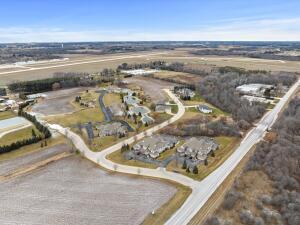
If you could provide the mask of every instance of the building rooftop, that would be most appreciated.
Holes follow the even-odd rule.
[[[210,152],[215,150],[218,148],[218,144],[214,141],[214,139],[207,137],[201,137],[199,138],[193,137],[188,140],[187,140],[185,144],[184,144],[176,150],[180,153],[180,154],[191,157],[196,161],[199,160],[205,160]]]

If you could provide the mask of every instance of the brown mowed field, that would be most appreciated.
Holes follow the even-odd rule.
[[[38,224],[56,224],[67,225],[100,224],[104,225],[115,224],[141,224],[146,217],[154,210],[156,210],[169,200],[176,192],[176,188],[156,180],[138,178],[114,173],[110,173],[102,170],[94,164],[78,156],[74,155],[58,161],[54,162],[27,175],[15,178],[4,182],[0,182],[0,206],[1,210],[0,219],[0,224],[21,224],[25,225]]]
[[[222,56],[200,56],[194,55],[189,53],[187,49],[183,50],[176,50],[172,52],[163,58],[165,61],[170,62],[178,61],[179,62],[191,64],[196,64],[206,66],[217,66],[219,67],[224,66],[228,66],[244,68],[250,70],[258,70],[277,71],[300,72],[300,61],[292,61],[276,60],[272,60],[253,58],[242,57]],[[158,56],[155,57],[159,58]]]
[[[110,68],[115,69],[119,65],[123,63],[130,63],[128,64],[137,63],[144,63],[155,59],[153,55],[148,54],[166,54],[163,52],[158,52],[143,52],[132,54],[115,54],[110,57],[106,55],[86,57],[85,55],[83,59],[75,58],[64,62],[50,63],[46,63],[42,65],[30,65],[28,69],[24,69],[24,71],[19,69],[15,72],[9,71],[11,73],[7,73],[0,71],[0,85],[6,85],[14,81],[19,80],[23,81],[26,80],[31,80],[47,78],[52,76],[56,72],[90,72],[88,73],[98,72],[105,68]],[[59,67],[39,69],[40,70],[34,70],[37,68],[48,67],[52,66],[59,66]],[[74,65],[68,65],[66,64],[79,63]],[[97,60],[101,60],[98,62],[93,62]],[[35,69],[30,71],[30,68]],[[107,61],[100,61],[102,60],[109,60]],[[131,58],[133,56],[137,57]],[[128,56],[129,58],[124,58]]]
[[[63,67],[48,68],[37,70],[17,71],[22,69],[18,68],[15,73],[11,71],[0,70],[0,85],[5,85],[17,80],[28,80],[41,79],[49,77],[56,72],[98,72],[105,68],[110,68],[114,69],[119,65],[123,63],[133,64],[134,63],[145,63],[150,61],[161,60],[168,62],[180,62],[195,65],[202,66],[206,68],[210,66],[228,66],[239,67],[247,69],[256,70],[284,71],[293,72],[300,72],[300,61],[292,61],[270,60],[238,57],[202,56],[198,56],[190,54],[188,49],[176,49],[176,50],[148,52],[106,55],[93,56],[89,55],[74,55],[73,57],[69,56],[70,60],[63,62],[49,63],[33,65],[27,67],[35,69],[35,68],[76,63],[83,63],[88,61],[112,59],[114,60],[99,62],[91,62],[83,64],[62,66]],[[138,56],[135,58],[114,59],[112,58],[131,57],[134,55]],[[146,55],[155,53],[158,55]],[[6,72],[12,72],[7,74]]]

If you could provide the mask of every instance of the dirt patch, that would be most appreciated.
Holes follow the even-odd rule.
[[[1,200],[0,205],[1,209],[0,224],[66,224],[70,225],[93,224],[139,224],[143,222],[147,215],[161,207],[165,203],[175,194],[176,188],[170,186],[159,181],[147,179],[138,179],[135,177],[106,172],[102,170],[94,164],[77,156],[72,156],[52,163],[47,166],[40,169],[33,173],[3,182],[0,182],[0,196]]]
[[[125,80],[129,82],[128,83],[137,85],[143,88],[145,95],[147,95],[151,97],[151,100],[155,102],[160,101],[168,100],[168,98],[166,92],[163,90],[161,89],[169,89],[174,87],[175,85],[176,84],[172,83],[147,77],[137,76],[129,78],[128,78]]]
[[[75,109],[70,102],[74,99],[76,95],[85,90],[87,88],[70,88],[72,89],[67,89],[43,93],[47,95],[46,99],[41,100],[36,104],[32,107],[32,111],[36,113],[42,114],[47,116],[50,115],[61,114],[66,113],[70,113],[75,111]]]

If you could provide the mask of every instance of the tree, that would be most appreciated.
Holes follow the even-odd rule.
[[[198,174],[198,167],[195,165],[193,168],[193,172],[194,174]]]
[[[182,169],[187,169],[187,163],[185,159],[182,166]]]
[[[204,161],[204,165],[207,166],[208,164],[208,160],[206,158]]]
[[[52,90],[55,91],[61,88],[61,87],[60,83],[56,82],[52,84]]]
[[[35,131],[36,130],[32,129],[32,136],[34,136],[35,138],[36,134]]]

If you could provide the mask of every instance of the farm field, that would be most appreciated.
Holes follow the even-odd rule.
[[[141,224],[145,219],[153,210],[157,210],[176,194],[176,188],[156,180],[144,179],[107,172],[102,170],[92,163],[77,156],[71,156],[66,158],[52,163],[43,168],[25,176],[12,179],[5,182],[0,182],[0,195],[1,199],[0,206],[2,210],[0,217],[0,224],[16,223],[29,224],[80,224]]]

